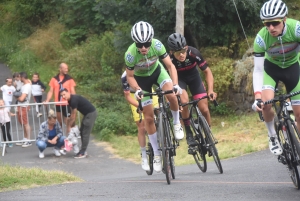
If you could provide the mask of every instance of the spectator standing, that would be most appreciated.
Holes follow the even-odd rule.
[[[76,94],[75,89],[76,84],[72,77],[68,74],[68,65],[65,63],[61,63],[59,66],[59,74],[58,74],[51,79],[49,84],[50,88],[45,101],[46,103],[49,102],[53,95],[54,92],[54,97],[55,97],[54,101],[57,102],[66,102],[66,100],[62,99],[59,93],[61,89],[66,89],[72,94]],[[62,103],[60,104],[56,104],[56,107],[57,119],[62,127],[62,115],[63,117],[64,122],[67,126],[68,129],[69,127],[67,124],[67,119],[70,115],[71,112],[68,103]],[[67,133],[69,133],[69,131],[67,128]]]
[[[0,99],[0,121],[2,133],[4,141],[7,141],[7,137],[9,142],[10,141],[12,141],[12,139],[10,133],[10,120],[11,122],[10,116],[14,116],[16,114],[11,113],[7,107],[3,107],[5,106],[4,101],[3,99]],[[13,144],[11,143],[8,144],[9,147],[13,147]]]
[[[85,158],[87,154],[86,151],[89,141],[90,134],[94,125],[97,116],[97,112],[94,106],[85,98],[79,95],[75,95],[70,93],[67,89],[63,89],[60,91],[60,95],[66,100],[67,100],[72,110],[68,125],[70,125],[68,126],[74,125],[76,118],[77,110],[84,116],[82,120],[80,128],[80,132],[82,144],[80,151],[76,154],[74,158]],[[70,130],[70,128],[67,129]]]
[[[12,102],[13,94],[16,90],[14,86],[13,87],[13,83],[12,78],[7,78],[6,80],[6,84],[1,87],[0,90],[2,91],[3,99],[6,107],[7,105],[8,107],[9,111],[10,110],[10,106]]]
[[[32,94],[34,98],[35,103],[42,103],[42,95],[45,90],[46,90],[46,86],[40,81],[39,75],[38,73],[34,73],[32,79]],[[39,118],[42,114],[40,111],[41,105],[36,105],[37,118],[38,116]]]
[[[16,145],[20,145],[23,147],[28,147],[32,145],[33,144],[29,141],[31,132],[31,128],[28,121],[28,110],[31,108],[28,106],[31,96],[31,90],[32,92],[31,85],[31,81],[29,80],[26,72],[21,72],[20,75],[21,80],[23,84],[22,88],[21,86],[21,91],[22,95],[17,98],[18,103],[18,108],[17,115],[19,123],[21,124],[24,130],[24,135],[23,142],[17,143],[16,144]]]

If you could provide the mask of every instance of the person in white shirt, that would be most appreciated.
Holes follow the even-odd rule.
[[[5,106],[4,101],[3,99],[0,99],[0,122],[3,138],[4,141],[12,141],[11,135],[10,132],[10,123],[11,119],[10,116],[14,116],[16,114],[11,113],[7,107],[3,107]],[[13,144],[9,142],[8,147],[13,147]]]
[[[23,86],[21,87],[21,91],[22,95],[17,98],[18,102],[18,110],[17,115],[19,123],[21,124],[24,130],[24,137],[23,142],[19,143],[16,143],[16,145],[20,145],[23,147],[27,147],[32,145],[30,141],[28,141],[30,138],[31,128],[29,124],[28,117],[28,110],[30,109],[28,105],[31,97],[31,81],[29,80],[28,79],[27,73],[23,72],[21,72],[20,75],[21,81],[23,82]]]
[[[2,92],[3,99],[6,107],[7,105],[9,110],[10,110],[10,106],[12,102],[13,94],[16,90],[14,86],[12,84],[12,78],[7,78],[6,80],[6,84],[1,87],[0,89]]]

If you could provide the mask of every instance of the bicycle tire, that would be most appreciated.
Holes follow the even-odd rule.
[[[172,179],[175,179],[175,166],[174,157],[176,154],[176,147],[174,143],[175,143],[174,136],[174,134],[172,130],[172,126],[168,117],[166,117],[166,119],[164,121],[166,129],[165,131],[166,137],[166,141],[169,143],[166,143],[168,148],[169,154],[169,160],[170,164],[171,172]]]
[[[169,158],[169,150],[166,148],[169,147],[165,144],[167,143],[166,138],[165,132],[166,128],[165,129],[166,125],[164,121],[163,115],[161,112],[159,115],[159,124],[158,128],[159,132],[159,144],[161,149],[162,155],[162,161],[163,167],[166,177],[167,183],[170,184],[171,182],[171,176],[172,178],[170,165]]]
[[[289,120],[287,120],[287,125],[289,133],[290,131],[290,135],[292,138],[292,146],[296,155],[295,158],[298,165],[300,165],[300,144],[299,144],[300,142],[298,136],[299,136],[299,132],[295,124],[293,123]]]
[[[154,154],[152,146],[150,142],[148,142],[148,147],[146,153],[147,151],[148,164],[150,168],[150,170],[148,171],[145,172],[149,175],[152,175],[153,173],[153,160]]]
[[[282,129],[282,128],[277,127],[276,130],[278,137],[279,142],[283,149],[283,153],[279,156],[278,157],[278,161],[287,166],[287,169],[290,177],[296,189],[299,189],[300,187],[300,183],[299,172],[297,166],[297,164],[294,158],[292,148],[293,150],[293,138],[292,140],[291,135],[288,128],[285,132],[287,133],[285,137],[285,135]],[[287,124],[286,129],[288,126]],[[278,125],[280,124],[275,124]]]
[[[212,155],[216,165],[218,169],[221,174],[223,173],[223,170],[222,165],[220,159],[218,155],[218,152],[213,139],[211,131],[204,117],[205,116],[200,115],[199,118],[199,125],[201,125],[203,127],[207,142],[208,142],[209,146],[209,150]]]
[[[197,165],[202,172],[206,172],[207,170],[207,163],[205,155],[206,155],[205,150],[207,149],[203,146],[204,142],[203,135],[203,131],[200,130],[199,127],[197,128],[196,129],[195,122],[199,122],[199,115],[197,111],[194,107],[192,107],[190,112],[191,116],[190,114],[191,119],[190,119],[193,132],[195,136],[195,141],[197,142],[197,146],[193,155],[193,157]]]

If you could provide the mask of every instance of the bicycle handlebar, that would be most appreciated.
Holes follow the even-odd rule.
[[[264,102],[264,105],[269,104],[271,104],[277,102],[282,102],[289,98],[290,98],[299,94],[300,94],[300,91],[295,91],[297,92],[292,92],[288,94],[279,95],[270,100]],[[260,107],[262,106],[258,105],[256,106]]]
[[[200,100],[204,99],[209,98],[209,96],[207,95],[205,96],[195,100],[193,100],[187,103],[181,105],[182,107],[186,106],[190,104],[198,103]],[[215,100],[213,100],[213,103],[216,108],[218,105],[219,105],[217,101]],[[210,97],[211,97],[214,95],[210,94]]]

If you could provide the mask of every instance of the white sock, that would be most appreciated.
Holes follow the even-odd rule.
[[[175,111],[171,110],[171,111],[173,118],[173,122],[174,126],[175,124],[179,124],[180,123],[179,116],[179,110]]]
[[[160,155],[160,151],[158,149],[157,136],[157,132],[154,132],[156,133],[150,135],[149,133],[148,137],[149,135],[149,140],[152,146],[154,153],[154,155]]]
[[[273,120],[269,122],[265,122],[265,124],[268,130],[268,133],[269,137],[276,137],[276,132],[274,126],[274,118]]]
[[[143,159],[147,158],[146,149],[146,147],[140,147],[141,152],[142,156]]]

